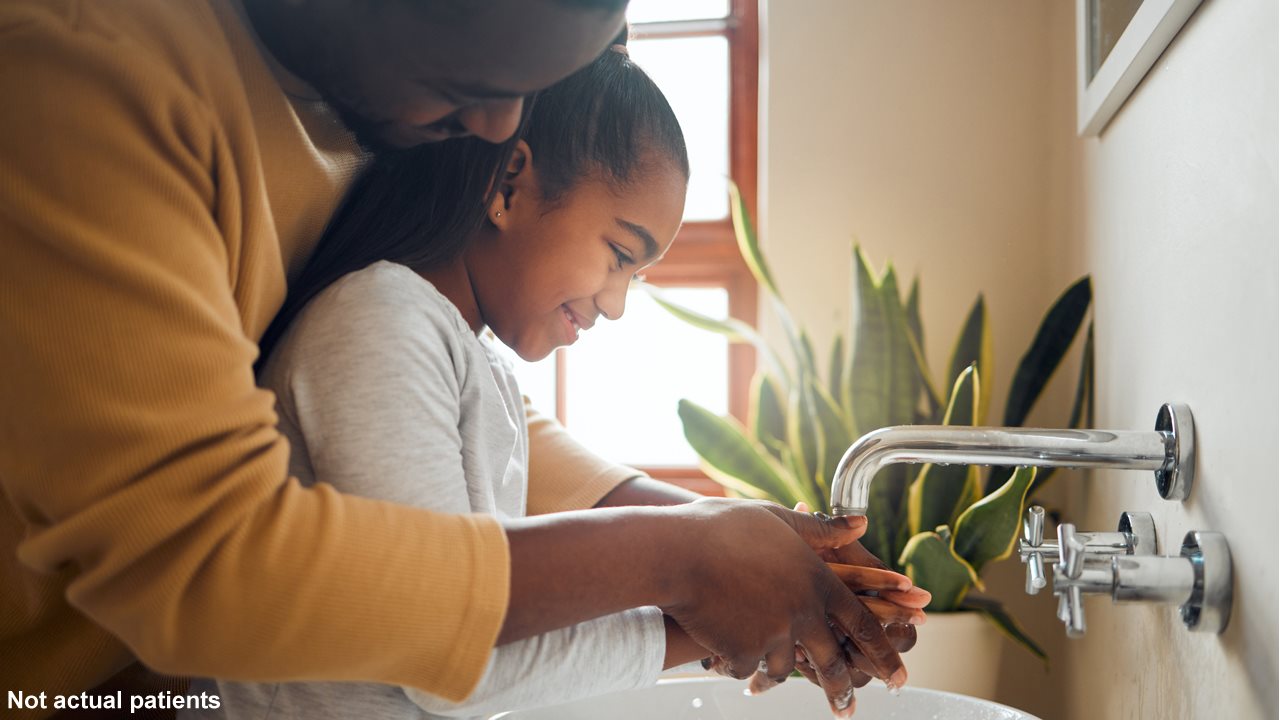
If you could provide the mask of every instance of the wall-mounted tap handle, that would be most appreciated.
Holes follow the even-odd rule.
[[[1027,566],[1026,592],[1032,595],[1037,594],[1047,583],[1044,572],[1044,554],[1038,551],[1043,545],[1045,510],[1040,506],[1032,506],[1027,509],[1023,524],[1023,537],[1019,543],[1019,557]]]
[[[1061,559],[1059,564],[1064,574],[1070,578],[1079,578],[1083,568],[1086,551],[1086,544],[1077,537],[1075,526],[1069,523],[1063,523],[1057,527],[1059,551]]]
[[[1043,567],[1043,558],[1040,553],[1033,553],[1026,559],[1027,569],[1026,592],[1031,595],[1038,594],[1039,590],[1045,587],[1047,583]]]
[[[1079,585],[1071,585],[1061,596],[1059,615],[1066,627],[1066,637],[1073,638],[1084,637],[1084,594],[1080,589]]]
[[[1027,509],[1023,524],[1023,536],[1027,543],[1032,547],[1040,547],[1043,543],[1043,539],[1045,512],[1043,507],[1037,505],[1032,506]]]

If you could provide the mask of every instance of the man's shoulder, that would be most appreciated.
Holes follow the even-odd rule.
[[[0,51],[6,64],[25,64],[28,70],[44,65],[48,78],[80,75],[109,86],[132,87],[142,96],[153,96],[170,88],[201,95],[216,94],[227,89],[226,80],[239,77],[235,47],[245,42],[236,36],[248,33],[234,8],[223,0],[112,0],[105,2],[66,0],[6,0],[0,6]],[[122,76],[115,83],[112,75]]]
[[[217,45],[207,41],[221,34],[220,12],[215,11],[216,0],[112,0],[108,2],[92,2],[80,0],[7,0],[0,4],[0,32],[26,31],[62,35],[68,43],[102,41],[114,43],[123,50],[132,49],[167,55],[179,55],[203,52]]]

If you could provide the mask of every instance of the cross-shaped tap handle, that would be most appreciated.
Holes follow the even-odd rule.
[[[1047,582],[1044,572],[1044,555],[1040,550],[1044,544],[1043,540],[1045,509],[1040,506],[1032,506],[1027,509],[1023,524],[1023,537],[1019,547],[1020,557],[1027,566],[1026,592],[1033,595],[1046,586]]]
[[[1079,637],[1085,634],[1086,626],[1082,602],[1083,594],[1081,587],[1074,585],[1056,591],[1059,599],[1059,603],[1057,615],[1066,627],[1068,637]]]
[[[1066,577],[1073,579],[1080,578],[1084,563],[1086,551],[1086,544],[1076,536],[1076,530],[1074,524],[1064,523],[1057,526],[1058,542],[1060,557],[1059,566]]]

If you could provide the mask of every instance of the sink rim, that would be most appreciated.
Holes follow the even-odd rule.
[[[908,686],[902,688],[903,695],[931,696],[940,700],[948,700],[971,706],[975,704],[1009,712],[1021,720],[1041,720],[1039,717],[1027,711],[983,698],[952,692],[927,688]],[[646,688],[637,688],[623,692],[641,692],[647,689],[665,686],[694,685],[723,685],[745,688],[747,682],[717,675],[687,677],[660,677],[657,683]],[[528,710],[512,710],[491,715],[488,720],[506,720]],[[869,686],[855,691],[889,692],[882,686]],[[590,700],[584,697],[583,701]],[[571,704],[577,701],[562,704]]]

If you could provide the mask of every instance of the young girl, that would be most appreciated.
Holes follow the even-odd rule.
[[[490,162],[507,150],[465,139],[381,164],[384,208],[412,206],[386,198],[386,175],[437,161],[422,172],[447,180],[427,189],[405,176],[399,192],[433,201],[412,220],[384,218],[375,226],[369,209],[375,194],[358,190],[318,251],[319,259],[349,231],[361,230],[369,257],[398,257],[386,247],[397,234],[414,256],[378,261],[328,284],[294,315],[262,369],[260,382],[277,393],[281,429],[292,443],[291,472],[304,482],[327,481],[343,492],[448,512],[522,516],[526,513],[527,432],[523,402],[510,369],[481,332],[486,328],[526,360],[539,360],[600,320],[620,318],[631,278],[666,252],[681,222],[689,168],[681,128],[658,88],[622,51],[614,50],[539,96],[505,164],[480,227],[463,233],[470,220],[453,209],[464,193],[483,194]],[[639,608],[497,648],[479,688],[461,707],[415,690],[368,684],[305,683],[255,684],[215,681],[224,717],[274,718],[472,716],[652,684],[662,668],[706,655],[655,608]],[[431,597],[423,597],[422,612],[431,613]],[[378,593],[377,586],[351,590]]]
[[[658,88],[621,50],[610,50],[588,67],[539,95],[517,140],[501,149],[473,140],[447,142],[378,161],[334,222],[263,344],[262,384],[277,393],[281,430],[292,442],[291,472],[305,483],[325,481],[341,491],[446,512],[524,516],[528,501],[528,426],[515,378],[482,332],[486,328],[525,360],[538,360],[602,319],[620,318],[631,279],[666,253],[681,220],[689,168],[680,126]],[[412,689],[368,684],[197,682],[196,687],[221,697],[216,716],[266,718],[474,716],[650,685],[662,669],[707,655],[656,608],[638,608],[496,648],[478,689],[461,706]],[[489,186],[494,191],[480,218],[466,213],[467,198],[483,196]],[[693,499],[671,488],[665,502]],[[431,613],[431,597],[423,597],[422,612]],[[896,575],[887,588],[910,582]]]

